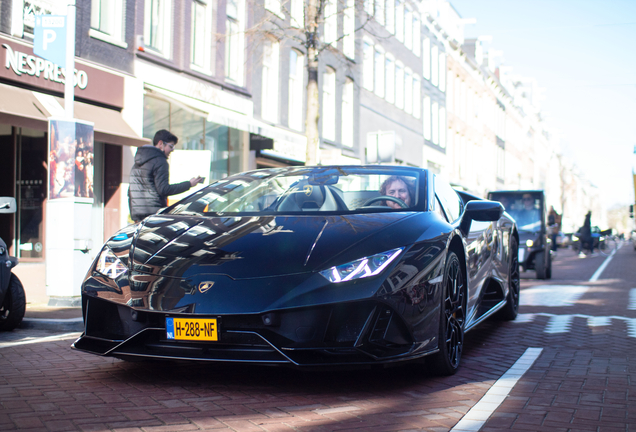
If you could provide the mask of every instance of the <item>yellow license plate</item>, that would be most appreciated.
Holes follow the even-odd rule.
[[[168,317],[166,320],[166,330],[168,339],[179,340],[212,341],[218,341],[218,335],[217,318],[176,318]]]

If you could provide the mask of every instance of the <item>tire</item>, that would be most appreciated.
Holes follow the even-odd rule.
[[[546,273],[546,279],[551,279],[552,277],[552,255],[548,250],[548,261]]]
[[[545,259],[545,251],[541,251],[536,254],[534,258],[534,265],[536,272],[536,278],[543,280],[547,278],[547,271]]]
[[[9,281],[9,285],[3,302],[0,306],[0,331],[9,331],[14,329],[20,325],[24,316],[26,307],[26,296],[22,284],[17,276],[11,274]]]
[[[466,313],[466,290],[465,281],[459,258],[454,252],[449,252],[445,265],[443,288],[440,304],[439,347],[439,352],[433,356],[432,363],[436,373],[440,375],[447,376],[455,374],[459,367],[463,348]]]
[[[510,257],[508,275],[508,281],[509,289],[506,297],[507,303],[497,314],[497,318],[501,320],[510,321],[516,319],[518,314],[520,293],[520,276],[518,258],[518,249],[517,240],[513,237],[510,243]]]

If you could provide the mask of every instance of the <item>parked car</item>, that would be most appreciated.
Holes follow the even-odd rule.
[[[542,190],[507,190],[505,191],[493,191],[488,194],[488,199],[502,202],[508,214],[516,221],[519,232],[519,263],[522,271],[535,270],[537,279],[550,279],[552,267],[550,244],[547,232],[547,220],[544,194]]]
[[[429,366],[441,374],[453,374],[460,365],[465,334],[491,316],[510,321],[517,316],[519,300],[518,234],[513,220],[503,214],[502,204],[459,192],[427,170],[392,166],[333,166],[266,169],[234,175],[216,182],[135,225],[124,228],[108,240],[81,285],[85,331],[72,347],[86,352],[125,359],[154,358],[299,366],[378,365],[429,358]]]

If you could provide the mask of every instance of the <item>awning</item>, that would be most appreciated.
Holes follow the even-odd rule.
[[[48,117],[64,115],[64,99],[0,83],[0,123],[21,127],[27,127],[42,130],[46,130],[48,126]],[[74,114],[77,119],[94,123],[94,135],[95,141],[100,141],[112,144],[138,146],[147,144],[151,141],[140,137],[126,122],[118,111],[75,101],[74,106]]]

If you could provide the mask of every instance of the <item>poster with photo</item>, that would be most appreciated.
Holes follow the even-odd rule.
[[[91,199],[94,197],[93,186],[94,158],[94,132],[92,123],[50,118],[49,126],[49,199],[70,198],[78,197]]]

